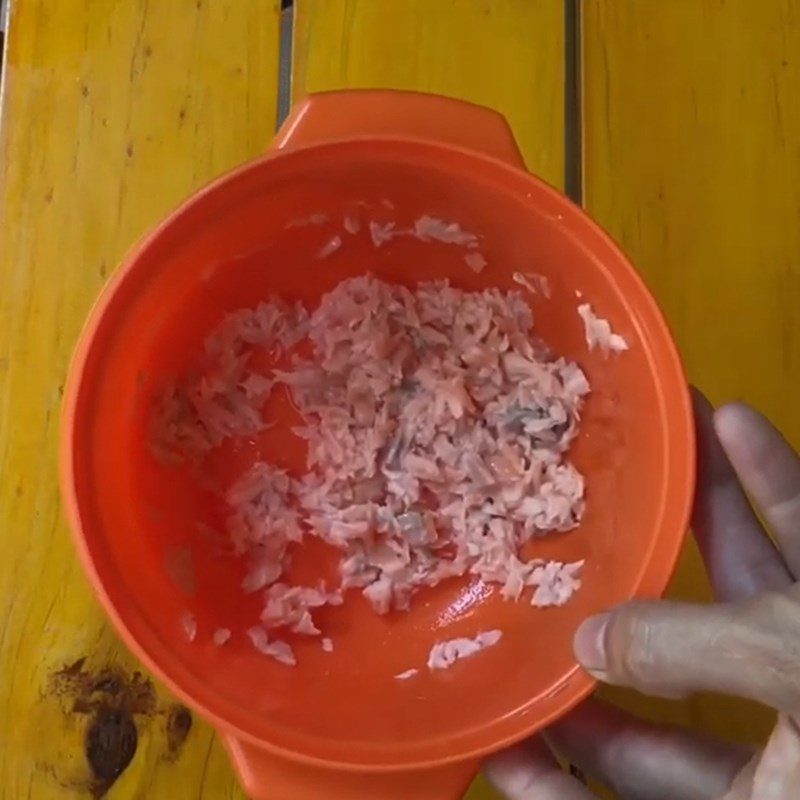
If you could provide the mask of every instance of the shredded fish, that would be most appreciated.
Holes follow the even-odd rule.
[[[215,646],[219,647],[227,643],[230,639],[232,634],[229,628],[217,628],[212,635],[212,641]]]
[[[346,215],[343,220],[343,227],[346,232],[351,235],[357,235],[361,229],[361,224],[358,218],[353,215]]]
[[[255,349],[276,351],[290,349],[306,336],[308,315],[300,303],[292,306],[274,298],[251,309],[245,309],[229,314],[206,340],[204,350],[192,377],[165,391],[157,403],[150,439],[150,448],[157,457],[166,462],[178,462],[199,459],[230,437],[251,435],[262,430],[266,424],[260,412],[273,387],[273,380],[250,369],[249,360]]]
[[[469,657],[486,648],[496,645],[502,637],[502,630],[490,630],[476,635],[473,639],[467,638],[456,638],[434,644],[428,658],[427,665],[430,670],[445,669],[450,667],[458,660]]]
[[[293,650],[286,642],[279,640],[271,641],[267,633],[263,628],[257,627],[253,627],[247,630],[247,634],[256,650],[263,654],[272,658],[282,664],[289,666],[296,666],[296,659]]]
[[[180,622],[185,636],[188,641],[192,642],[196,639],[198,627],[195,615],[189,612],[186,612],[181,615]]]
[[[511,279],[516,283],[520,285],[533,295],[541,295],[548,299],[552,296],[549,281],[546,276],[534,273],[526,273],[514,272]]]
[[[317,254],[318,258],[323,259],[327,258],[342,247],[342,238],[338,235],[334,235],[321,247]]]
[[[325,297],[310,317],[304,308],[277,300],[229,315],[207,339],[202,369],[170,391],[170,402],[180,396],[179,408],[156,408],[156,454],[198,459],[226,438],[251,435],[265,426],[260,407],[275,383],[286,385],[304,422],[294,432],[307,443],[307,473],[299,479],[264,461],[253,464],[224,494],[230,511],[226,526],[235,552],[249,560],[243,590],[265,592],[261,625],[247,632],[255,647],[285,664],[295,659],[288,644],[269,640],[266,631],[282,628],[293,634],[320,636],[312,615],[320,606],[342,604],[345,590],[360,590],[378,614],[408,609],[416,591],[452,577],[470,575],[498,585],[504,598],[516,601],[527,592],[534,607],[561,605],[579,588],[582,562],[566,564],[521,556],[527,544],[551,531],[567,531],[579,524],[584,508],[584,479],[567,457],[590,386],[578,364],[554,356],[535,336],[532,311],[517,291],[464,292],[443,281],[419,284],[415,291],[367,276],[344,281]],[[339,586],[291,586],[282,581],[292,547],[312,534],[340,551]],[[308,337],[311,357],[292,356],[290,368],[262,376],[249,366],[254,350],[287,350]],[[464,242],[460,228],[445,223],[446,236]],[[388,232],[369,224],[373,241]],[[421,228],[429,237],[434,224],[427,221]]]
[[[419,670],[415,668],[412,668],[395,675],[394,678],[398,680],[407,680],[415,676],[419,673]]]
[[[471,252],[464,255],[464,260],[467,266],[475,273],[480,273],[486,266],[488,262],[482,254],[477,252]]]
[[[385,243],[391,241],[396,235],[394,222],[380,223],[373,221],[369,221],[369,230],[370,236],[375,247],[380,247]]]
[[[599,317],[595,314],[590,304],[585,303],[578,306],[578,313],[584,324],[586,341],[590,350],[599,347],[604,353],[625,351],[629,349],[629,345],[623,336],[612,331],[610,324],[607,320]]]
[[[447,222],[435,217],[424,215],[415,221],[414,228],[414,234],[420,239],[424,241],[434,240],[449,244],[453,244],[470,247],[478,247],[478,240],[476,235],[462,229],[458,222]]]
[[[434,241],[466,248],[470,250],[464,257],[465,264],[474,272],[480,273],[488,263],[485,257],[478,251],[479,241],[475,234],[465,230],[456,222],[449,222],[430,215],[423,215],[415,220],[411,228],[398,228],[394,221],[384,222],[370,221],[368,227],[373,246],[378,247],[399,237],[409,236],[424,242]],[[349,215],[344,218],[344,229],[349,233],[357,233],[361,225]]]

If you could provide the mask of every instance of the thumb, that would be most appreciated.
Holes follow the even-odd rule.
[[[669,697],[680,697],[695,691],[710,691],[750,698],[790,713],[800,710],[800,603],[784,594],[766,594],[744,604],[699,605],[669,602],[633,602],[585,621],[575,634],[574,647],[576,656],[586,670],[600,681],[634,688],[645,693]]]

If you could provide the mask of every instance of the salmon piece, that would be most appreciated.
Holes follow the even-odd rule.
[[[197,462],[228,438],[251,435],[264,429],[265,423],[260,410],[272,390],[273,380],[250,369],[250,357],[257,348],[274,352],[291,348],[305,337],[308,314],[301,304],[289,304],[277,299],[258,304],[254,309],[244,309],[228,314],[206,340],[204,350],[191,374],[175,386],[167,387],[156,404],[149,440],[150,449],[159,460],[166,463]]]
[[[407,680],[415,676],[419,673],[419,670],[415,668],[411,668],[395,675],[394,678],[398,680]]]
[[[212,635],[212,641],[214,645],[218,647],[222,646],[228,642],[232,636],[230,629],[226,628],[217,628]]]
[[[319,250],[317,253],[317,258],[322,259],[327,258],[337,251],[342,247],[342,238],[338,235],[332,235]]]
[[[322,606],[341,604],[346,590],[358,589],[378,614],[408,610],[418,590],[466,574],[498,585],[507,601],[525,600],[538,608],[563,605],[580,586],[582,562],[566,563],[521,557],[525,545],[554,531],[569,531],[579,524],[586,504],[584,478],[568,458],[590,384],[578,364],[555,356],[536,336],[532,311],[518,291],[465,292],[444,281],[421,283],[414,290],[366,276],[342,281],[311,312],[278,299],[228,315],[207,339],[202,369],[174,389],[169,401],[181,407],[162,421],[161,451],[194,458],[228,438],[245,437],[265,426],[260,407],[275,384],[286,385],[303,420],[294,432],[307,444],[306,474],[296,477],[267,462],[258,462],[232,483],[224,495],[230,511],[225,525],[235,552],[248,561],[243,590],[263,593],[262,624],[248,633],[255,646],[287,664],[291,657],[266,632],[280,628],[293,635],[320,636],[313,614]],[[292,547],[311,534],[340,551],[338,587],[289,586],[284,577]],[[415,226],[415,235],[470,247],[478,239],[455,224],[422,216]],[[487,645],[488,632],[472,640],[441,643],[430,663],[451,662]],[[289,368],[262,375],[249,366],[254,351],[266,349],[289,353]],[[392,223],[369,225],[376,246],[397,234]],[[311,355],[291,355],[295,346],[307,338]],[[621,348],[609,329],[608,348]],[[606,329],[592,316],[595,335]]]
[[[422,241],[428,241],[433,240],[449,244],[471,247],[477,247],[478,240],[476,235],[462,229],[458,222],[447,222],[436,217],[423,215],[414,222],[414,235]]]
[[[359,219],[355,215],[349,214],[343,218],[343,227],[346,232],[351,235],[355,235],[359,233],[361,229],[361,224]]]
[[[428,658],[427,665],[430,670],[445,669],[450,667],[458,660],[469,657],[486,648],[496,645],[502,637],[502,633],[499,629],[478,633],[475,638],[456,638],[434,644]]]
[[[397,235],[394,222],[383,223],[379,223],[375,221],[370,221],[368,227],[370,235],[374,246],[379,247],[393,239]]]
[[[550,284],[548,278],[543,275],[529,272],[525,273],[518,272],[514,272],[512,276],[512,280],[523,287],[532,295],[541,295],[547,299],[550,299],[552,295]]]
[[[282,664],[289,666],[295,666],[297,662],[293,649],[286,642],[279,640],[271,640],[265,630],[259,627],[253,627],[247,630],[247,635],[256,650],[264,655],[268,656]]]
[[[578,313],[583,322],[587,344],[590,350],[599,347],[605,354],[622,352],[628,350],[629,346],[624,337],[612,331],[610,323],[605,319],[598,317],[594,312],[590,304],[584,303],[578,306]]]
[[[194,642],[197,636],[198,626],[195,615],[189,612],[186,612],[181,615],[180,622],[185,638],[190,642]]]
[[[481,273],[488,263],[485,257],[481,253],[475,252],[471,252],[464,255],[464,260],[469,269],[476,273]]]

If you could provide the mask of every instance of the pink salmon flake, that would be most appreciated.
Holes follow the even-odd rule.
[[[183,631],[186,639],[190,642],[192,642],[196,639],[198,627],[196,618],[194,614],[190,612],[186,612],[181,615],[180,622]]]
[[[346,232],[351,235],[357,235],[361,229],[361,224],[357,216],[351,215],[346,215],[343,220],[343,227]]]
[[[257,627],[253,627],[247,630],[247,634],[256,650],[263,654],[272,658],[282,664],[289,666],[295,666],[297,662],[292,647],[285,642],[279,640],[271,641],[267,633],[263,628]]]
[[[305,337],[308,314],[300,304],[290,305],[278,300],[261,303],[254,309],[244,309],[229,314],[206,340],[203,353],[191,378],[166,390],[157,402],[150,437],[150,448],[159,459],[165,462],[179,463],[186,460],[198,460],[230,437],[252,435],[266,427],[260,410],[272,390],[273,380],[250,369],[249,360],[255,349],[273,351],[291,348]]]
[[[212,635],[212,642],[215,646],[219,647],[227,643],[230,639],[232,634],[229,628],[217,628]]]
[[[528,273],[514,272],[512,276],[512,280],[523,287],[532,295],[541,295],[547,299],[550,299],[552,295],[550,284],[546,276],[535,273]]]
[[[385,243],[390,241],[397,235],[394,222],[380,223],[373,221],[369,221],[369,231],[374,247],[380,247]]]
[[[607,320],[599,317],[595,314],[590,304],[585,303],[578,306],[578,313],[584,324],[586,341],[590,350],[599,347],[604,353],[625,351],[629,349],[629,345],[623,336],[612,331],[610,324]]]
[[[457,660],[469,657],[486,648],[496,645],[502,637],[502,632],[498,630],[491,630],[477,634],[475,638],[456,638],[434,644],[428,658],[427,665],[430,670],[445,669],[453,665]]]
[[[457,222],[447,222],[434,216],[423,215],[414,222],[414,235],[422,241],[436,240],[444,243],[470,247],[478,247],[478,240],[476,235],[462,229]]]
[[[485,257],[480,252],[470,252],[463,257],[466,264],[474,273],[481,273],[488,263]]]
[[[317,254],[317,258],[322,259],[328,258],[331,255],[337,251],[342,247],[342,238],[338,235],[334,235],[321,247]]]
[[[415,668],[412,668],[400,673],[395,675],[394,678],[398,680],[407,680],[415,676],[419,673],[419,670]]]
[[[313,614],[322,606],[342,604],[345,590],[359,590],[378,614],[408,609],[417,590],[465,574],[499,586],[504,598],[517,601],[525,592],[536,607],[563,605],[580,586],[581,561],[570,564],[522,557],[523,547],[552,531],[569,531],[579,523],[584,509],[584,478],[567,457],[590,386],[579,365],[556,356],[535,336],[533,313],[518,291],[465,292],[444,281],[421,283],[414,290],[367,276],[345,280],[324,296],[311,316],[301,306],[275,300],[228,315],[207,339],[202,363],[156,407],[154,452],[198,460],[229,437],[247,437],[267,426],[260,409],[274,384],[286,385],[303,423],[293,431],[307,444],[306,474],[297,477],[267,462],[256,462],[229,486],[224,496],[229,510],[226,527],[235,552],[248,561],[242,589],[265,594],[260,626],[247,632],[256,647],[286,664],[295,657],[286,643],[270,641],[265,631],[280,628],[297,635],[320,636]],[[291,549],[311,534],[340,551],[338,586],[296,586],[284,582]],[[289,366],[262,376],[249,365],[254,352],[277,349],[287,354]],[[291,349],[307,337],[310,355],[301,356]],[[462,239],[453,223],[443,223],[446,237]],[[441,222],[423,217],[426,237]]]

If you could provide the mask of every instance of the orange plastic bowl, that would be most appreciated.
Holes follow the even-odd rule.
[[[621,251],[576,205],[526,171],[505,120],[487,109],[435,96],[386,92],[350,92],[313,96],[298,107],[267,154],[218,180],[179,208],[127,257],[92,313],[74,358],[66,393],[61,457],[63,493],[80,557],[101,600],[125,642],[172,690],[219,728],[247,790],[256,798],[408,798],[439,800],[460,796],[484,756],[542,728],[589,694],[593,684],[572,658],[571,637],[584,617],[635,596],[658,596],[670,578],[685,531],[694,482],[693,430],[686,381],[666,324],[642,282]],[[313,304],[341,279],[369,271],[390,282],[445,278],[464,288],[513,287],[512,272],[529,269],[550,279],[552,300],[533,300],[538,331],[558,353],[580,361],[594,386],[572,457],[587,477],[588,511],[578,530],[537,542],[538,554],[566,560],[586,558],[584,587],[566,607],[543,611],[501,600],[494,589],[464,578],[418,594],[409,613],[378,617],[357,594],[319,616],[337,648],[329,655],[315,645],[297,644],[299,666],[288,669],[255,652],[243,632],[258,620],[259,598],[241,593],[242,565],[220,556],[198,530],[218,525],[220,510],[187,471],[157,463],[145,445],[154,394],[191,361],[206,334],[225,313],[276,293]],[[479,276],[466,269],[460,248],[405,238],[376,249],[365,235],[352,237],[329,259],[316,258],[319,248],[340,228],[343,211],[358,204],[406,224],[424,214],[455,221],[480,236],[489,265]],[[262,454],[295,470],[303,467],[303,451],[287,428],[292,409],[279,401],[269,411],[280,423],[246,446],[226,449],[207,469],[231,475]],[[505,631],[501,644],[450,668],[399,682],[392,676],[424,661],[433,642],[492,628]],[[612,359],[586,349],[577,292],[629,340],[630,351]],[[165,562],[189,548],[195,561],[196,589],[173,579]],[[310,580],[329,567],[312,542],[297,558],[296,580]],[[189,610],[198,618],[198,637],[190,644],[181,631],[180,617]],[[222,648],[210,643],[215,627],[231,627],[234,638]],[[327,225],[292,226],[312,214],[328,214]]]

